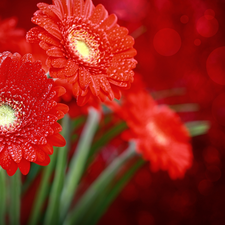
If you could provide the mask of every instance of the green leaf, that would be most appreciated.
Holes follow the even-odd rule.
[[[61,222],[65,217],[68,211],[74,195],[76,191],[81,178],[83,174],[88,157],[93,138],[97,128],[100,119],[100,115],[98,111],[93,108],[89,108],[89,113],[88,118],[83,130],[80,138],[78,144],[77,148],[72,157],[69,168],[68,172],[65,179],[64,185],[61,196],[60,203],[60,218]]]
[[[40,173],[42,168],[41,166],[34,163],[31,163],[31,167],[29,172],[27,176],[26,175],[26,179],[22,186],[22,195],[24,195],[29,188],[32,183],[36,178],[39,173]]]
[[[43,224],[47,225],[52,224],[57,224],[59,221],[59,208],[60,196],[62,189],[64,181],[67,164],[67,157],[68,151],[70,144],[69,142],[70,138],[70,120],[68,115],[65,115],[62,121],[62,128],[63,126],[62,134],[64,137],[66,141],[66,146],[59,148],[58,151],[56,167],[53,182],[50,193],[48,205],[46,212],[45,218]]]
[[[19,170],[17,170],[17,172],[11,177],[9,177],[10,185],[10,190],[9,188],[10,195],[9,204],[10,202],[9,213],[9,224],[12,225],[19,225],[20,223],[20,206],[21,188],[21,174]]]
[[[181,104],[173,105],[169,105],[170,108],[177,112],[192,112],[197,111],[199,110],[199,106],[198,104],[194,104],[190,103],[191,104]]]
[[[51,160],[49,165],[45,167],[42,173],[40,187],[39,185],[38,191],[35,197],[31,213],[28,224],[31,225],[36,225],[42,217],[42,213],[41,208],[42,208],[47,196],[49,192],[50,186],[50,177],[52,174],[54,167],[55,169],[55,165],[57,154],[57,148],[54,148],[54,152],[52,156],[50,156],[50,158]]]
[[[209,121],[195,121],[193,122],[189,122],[185,123],[185,125],[189,131],[189,132],[192,137],[200,135],[207,133],[208,129],[209,131],[210,125]]]
[[[110,184],[108,186],[104,192],[100,193],[99,192],[99,197],[96,198],[99,199],[95,202],[94,206],[91,211],[88,212],[82,223],[84,225],[92,225],[97,224],[97,223],[107,210],[108,208],[119,194],[125,186],[130,180],[138,169],[145,163],[142,159],[140,159],[132,166],[122,175],[121,179],[117,180],[116,183],[114,181],[114,185]]]
[[[120,122],[107,131],[106,133],[101,136],[101,138],[94,142],[91,148],[89,156],[89,164],[91,160],[92,161],[93,156],[95,155],[100,148],[106,145],[110,141],[118,135],[127,128],[127,126],[125,122]]]
[[[5,222],[6,216],[6,188],[7,190],[6,183],[6,173],[5,175],[6,171],[1,168],[0,169],[0,223],[1,225],[5,225],[7,223]]]
[[[130,145],[127,150],[120,155],[115,159],[113,161],[101,174],[93,183],[89,188],[84,194],[76,205],[76,207],[69,213],[64,222],[64,225],[83,224],[83,219],[87,216],[88,212],[92,210],[93,206],[98,199],[98,197],[108,186],[114,179],[118,172],[123,167],[126,162],[136,155],[135,149],[135,145],[134,143],[130,143]]]

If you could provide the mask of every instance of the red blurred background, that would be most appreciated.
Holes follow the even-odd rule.
[[[225,46],[225,0],[116,0],[112,1],[106,0],[95,0],[94,4],[102,3],[109,12],[117,14],[120,26],[126,26],[135,38],[135,47],[138,53],[136,57],[138,64],[136,71],[141,74],[150,92],[157,96],[158,102],[171,105],[178,104],[194,103],[198,104],[198,110],[192,112],[187,109],[179,113],[184,122],[196,120],[209,120],[211,124],[208,134],[197,136],[192,139],[194,158],[193,166],[187,173],[183,180],[171,180],[166,172],[151,173],[149,169],[149,165],[145,165],[125,188],[100,221],[100,225],[122,224],[127,225],[164,225],[191,224],[196,225],[203,224],[221,225],[225,224],[225,180],[224,176],[225,150]],[[0,0],[0,16],[1,20],[11,17],[18,17],[17,27],[27,30],[34,26],[30,20],[33,14],[37,9],[36,5],[40,0]],[[101,162],[88,174],[94,177],[102,170]],[[50,0],[46,0],[46,4],[52,2]]]

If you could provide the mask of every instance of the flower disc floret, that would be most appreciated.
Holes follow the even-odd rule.
[[[47,64],[52,77],[64,79],[71,83],[73,88],[73,94],[77,99],[77,104],[82,105],[89,101],[91,95],[103,101],[108,99],[112,100],[115,98],[119,99],[121,96],[120,90],[129,88],[134,76],[133,70],[137,64],[133,57],[136,55],[136,51],[133,47],[134,39],[128,35],[128,29],[121,27],[117,24],[117,17],[113,14],[108,16],[106,9],[100,4],[95,7],[91,0],[70,0],[66,1],[58,0],[54,0],[52,5],[41,3],[38,4],[39,10],[35,12],[32,22],[39,26],[31,29],[27,34],[27,40],[32,43],[39,43],[40,47],[44,49],[48,55]]]
[[[0,55],[0,166],[7,171],[8,175],[13,175],[16,171],[18,167],[23,174],[28,174],[30,167],[30,162],[45,166],[51,161],[49,157],[53,152],[53,146],[65,146],[65,139],[59,133],[62,128],[56,121],[63,117],[68,110],[67,105],[55,102],[56,98],[65,92],[65,88],[55,85],[54,79],[47,79],[40,62],[36,61],[33,62],[32,55],[28,54],[22,57],[17,53],[13,54],[5,52]]]

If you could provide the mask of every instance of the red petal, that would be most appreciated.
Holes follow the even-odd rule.
[[[43,27],[43,28],[54,37],[58,39],[58,40],[62,40],[62,36],[60,31],[57,25],[53,24],[48,25],[50,24],[47,25]]]
[[[91,91],[93,94],[93,95],[98,96],[100,91],[100,83],[98,77],[92,76],[91,77],[91,83],[89,87],[90,87]]]
[[[69,111],[69,107],[65,104],[61,103],[57,103],[57,104],[53,109],[59,110],[63,112],[65,114]]]
[[[126,58],[130,58],[134,57],[137,53],[137,51],[133,48],[127,50],[126,51],[118,53],[113,56],[116,58],[120,58],[125,59]]]
[[[110,83],[115,85],[116,86],[124,88],[128,88],[128,86],[129,86],[127,82],[122,82],[116,81],[112,79],[108,78],[110,79],[108,79]]]
[[[8,145],[8,150],[11,156],[14,161],[14,162],[19,163],[21,161],[22,157],[22,150],[21,146],[17,145],[10,145],[9,147]]]
[[[50,68],[49,71],[51,77],[54,78],[58,78],[65,79],[66,78],[64,74],[62,72],[63,69],[59,68]]]
[[[45,145],[40,146],[40,147],[46,154],[51,155],[53,154],[53,146],[48,143]]]
[[[41,9],[44,14],[50,17],[55,20],[58,20],[58,18],[52,10],[50,9],[48,4],[44,3],[38,3],[37,6],[40,10]]]
[[[58,40],[51,35],[46,32],[43,32],[39,34],[38,37],[40,40],[46,42],[48,44],[56,46],[60,46],[60,44]]]
[[[4,145],[0,143],[0,151],[1,153],[4,148],[6,146]]]
[[[52,88],[52,91],[56,91],[56,96],[59,97],[65,94],[66,93],[66,89],[64,87],[60,86],[56,86]]]
[[[120,89],[113,85],[111,85],[112,90],[114,94],[115,98],[119,100],[121,97],[121,93]]]
[[[62,22],[64,14],[61,14],[61,13],[55,5],[49,5],[48,7]]]
[[[86,90],[89,85],[91,81],[90,74],[88,71],[83,68],[79,68],[79,81],[80,87],[84,90]]]
[[[51,136],[47,137],[48,143],[54,146],[61,147],[65,146],[66,144],[66,142],[64,138],[61,134],[57,133],[59,134],[55,134]]]
[[[57,122],[51,125],[52,130],[53,128],[54,133],[58,133],[62,131],[62,126],[58,123]]]
[[[112,43],[119,41],[120,39],[126,37],[128,33],[128,29],[124,27],[116,26],[111,29],[107,31],[106,29],[106,33],[108,34],[108,40]]]
[[[97,5],[93,12],[93,14],[89,17],[91,18],[89,18],[92,23],[96,24],[100,24],[103,20],[107,18],[108,14],[108,13],[104,7],[104,6],[100,4],[98,5]]]
[[[28,161],[32,162],[36,160],[36,150],[32,147],[34,146],[28,145],[24,146],[26,145],[22,146],[21,146],[23,153],[23,158],[24,158]]]
[[[18,166],[20,170],[23,175],[27,175],[30,169],[30,162],[26,160],[23,158],[22,159],[20,162],[19,164],[18,162]]]
[[[89,101],[90,97],[90,90],[89,93],[85,96],[79,96],[75,99],[77,99],[77,105],[79,106],[83,106]]]
[[[72,90],[73,94],[75,97],[80,95],[81,91],[82,91],[78,83],[79,82],[77,82],[73,84]]]
[[[7,174],[10,176],[12,176],[16,173],[18,166],[13,160],[10,166],[7,170]]]
[[[66,76],[68,77],[73,76],[77,76],[77,72],[78,68],[77,64],[71,60],[67,60],[67,64],[66,67],[60,69],[56,69],[52,68],[50,70],[50,74],[52,77],[65,78]],[[52,74],[53,72],[53,76]]]
[[[54,46],[52,47],[46,51],[46,52],[48,56],[57,57],[64,57],[65,56],[64,52],[58,47]]]
[[[33,62],[33,58],[32,54],[28,53],[29,54],[25,54],[21,59],[21,64],[28,62]]]
[[[104,22],[100,24],[99,28],[102,29],[106,30],[110,29],[114,26],[115,26],[117,22],[117,18],[115,14],[111,14],[108,18],[104,20]]]
[[[39,45],[42,49],[46,51],[50,48],[52,47],[52,46],[43,41],[41,41],[40,40]]]
[[[45,153],[38,147],[36,147],[36,161],[34,162],[38,161],[39,162],[43,162],[45,159]]]
[[[43,29],[39,27],[34,27],[32,28],[27,32],[26,36],[26,40],[31,43],[39,43],[40,41],[38,37],[38,36],[42,31],[43,33]]]
[[[111,45],[112,49],[112,51],[114,54],[117,53],[124,51],[130,48],[134,45],[134,38],[130,36],[125,36],[127,37],[119,39],[116,43],[115,43]]]
[[[68,60],[67,63],[66,67],[65,67],[63,72],[65,73],[65,76],[72,76],[76,74],[79,67],[78,66],[74,61],[70,60]]]
[[[84,1],[82,0],[75,0],[77,1],[73,1],[73,3],[71,7],[67,7],[70,8],[74,8],[71,10],[74,10],[70,12],[71,14],[71,16],[76,15],[78,17],[80,17],[81,16],[83,11],[83,7]],[[70,2],[69,0],[68,2]],[[69,12],[68,13],[69,15]]]
[[[45,157],[44,161],[40,162],[39,161],[35,161],[36,164],[43,166],[47,166],[50,162],[50,157],[46,154],[45,153]]]
[[[64,68],[67,64],[68,59],[67,61],[67,59],[63,57],[64,58],[50,58],[51,62],[51,65],[56,68]]]
[[[53,2],[56,7],[55,8],[60,10],[59,12],[63,17],[66,13],[67,15],[67,8],[65,0],[53,0]]]
[[[92,0],[86,0],[84,4],[84,12],[83,13],[84,17],[89,18],[91,15],[95,7],[94,6],[92,2]]]
[[[6,148],[1,152],[0,153],[0,165],[1,165],[3,169],[7,170],[13,161],[10,156],[9,152],[7,148]]]

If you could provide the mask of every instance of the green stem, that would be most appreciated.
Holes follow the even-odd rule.
[[[49,192],[49,188],[50,184],[49,180],[55,166],[55,164],[57,153],[56,148],[54,148],[54,153],[51,157],[51,160],[49,165],[45,167],[42,174],[40,187],[38,188],[38,192],[35,198],[33,205],[32,211],[29,220],[28,224],[31,225],[37,225],[41,217],[41,209],[47,196]]]
[[[74,209],[69,213],[64,222],[64,225],[81,224],[83,219],[92,208],[97,200],[100,193],[103,192],[112,181],[115,177],[122,166],[136,154],[135,149],[135,144],[131,143],[128,149],[119,156],[106,168],[85,193],[81,198]]]
[[[107,187],[106,191],[101,194],[100,192],[100,196],[99,196],[94,208],[89,212],[88,213],[87,217],[84,218],[83,225],[95,225],[106,211],[111,204],[125,186],[133,176],[138,169],[146,162],[141,159],[139,159],[135,164],[127,170],[117,182],[113,185],[110,184],[109,187]]]
[[[97,151],[98,150],[102,147],[104,146],[111,140],[127,128],[127,124],[124,122],[120,122],[122,123],[119,123],[114,126],[104,134],[101,137],[101,138],[94,143],[91,148],[89,157],[92,158]]]
[[[1,225],[5,225],[6,223],[5,224],[6,214],[6,177],[5,172],[1,167],[0,169],[0,223]]]
[[[38,175],[41,171],[42,166],[41,168],[41,166],[34,163],[32,163],[31,166],[30,170],[27,176],[25,181],[22,186],[22,195],[25,195],[26,193],[26,192],[32,184],[35,179],[36,179]]]
[[[76,150],[72,157],[68,173],[67,174],[64,185],[60,201],[60,221],[62,221],[65,217],[68,211],[74,195],[75,195],[76,189],[84,171],[90,150],[91,143],[98,125],[100,117],[98,111],[93,108],[90,108],[88,118],[86,123],[83,129],[78,145]]]
[[[52,224],[57,224],[59,221],[59,207],[60,195],[62,190],[67,164],[67,155],[70,143],[69,144],[70,134],[70,120],[68,115],[65,115],[63,119],[62,125],[63,129],[62,134],[64,137],[66,141],[66,146],[60,148],[58,154],[56,167],[55,174],[50,194],[48,206],[43,224],[47,225]]]
[[[11,177],[10,178],[10,200],[9,217],[9,224],[12,225],[19,225],[20,223],[20,204],[21,186],[21,174],[19,170],[17,170],[17,172]]]

